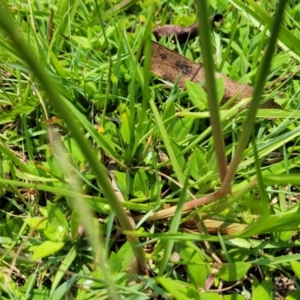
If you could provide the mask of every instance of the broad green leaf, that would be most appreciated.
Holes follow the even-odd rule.
[[[118,129],[117,129],[115,124],[112,122],[108,120],[106,120],[104,126],[104,132],[105,134],[109,134],[111,136],[116,136],[118,132]],[[101,125],[102,120],[99,116],[98,118],[98,123],[100,123]]]
[[[200,294],[200,300],[223,300],[221,296],[216,293],[210,292],[206,292],[202,294]]]
[[[86,82],[84,86],[84,89],[87,94],[87,95],[92,96],[97,93],[97,89],[94,83],[95,82]]]
[[[159,283],[177,300],[188,299],[187,294],[188,290],[185,286],[184,284],[177,280],[171,279],[172,278],[157,277],[156,280]]]
[[[289,242],[292,238],[295,232],[293,231],[283,231],[278,233],[278,245],[281,244],[289,244],[291,248],[293,245],[291,245],[292,244],[294,243]],[[287,247],[289,246],[284,246]]]
[[[68,228],[68,223],[65,216],[64,215],[59,208],[57,208],[54,204],[49,201],[47,201],[48,220],[52,225],[62,226],[67,232]]]
[[[206,161],[202,151],[197,147],[195,147],[195,149],[191,157],[189,164],[190,164],[189,168],[189,172],[192,177],[196,180],[197,180],[202,176],[207,173],[208,169],[208,166],[207,161]]]
[[[44,290],[38,289],[32,289],[29,294],[29,298],[25,298],[27,299],[38,300],[42,300],[49,299],[50,292],[49,289],[42,289]],[[28,292],[27,288],[21,287],[19,289],[24,296],[28,293]],[[20,300],[24,298],[19,298]]]
[[[105,278],[103,274],[103,270],[102,269],[98,267],[96,271],[94,271],[89,274],[89,278],[79,278],[77,284],[80,284],[83,288],[87,289],[94,288],[98,288],[98,287],[102,288],[104,285]],[[93,280],[94,278],[98,280],[96,281]]]
[[[14,240],[14,239],[2,236],[0,236],[0,243],[3,244],[12,244]]]
[[[64,242],[58,242],[46,241],[41,244],[41,245],[36,246],[32,246],[28,249],[31,251],[33,251],[32,259],[34,260],[46,257],[62,249],[65,244]]]
[[[300,298],[300,292],[299,290],[295,290],[297,291],[294,291],[288,295],[285,299],[286,300],[299,300]]]
[[[207,109],[207,97],[206,93],[200,85],[190,81],[186,81],[186,85],[187,91],[189,98],[195,107],[196,107],[202,111]]]
[[[0,171],[2,173],[0,173],[3,177],[6,174],[10,173],[10,160],[7,158],[1,157],[0,164],[0,168],[1,166]],[[1,114],[3,114],[2,112]]]
[[[64,215],[60,210],[59,208],[58,208],[49,201],[47,201],[48,219],[48,223],[46,229],[45,228],[44,233],[47,237],[47,238],[54,242],[62,242],[66,240],[67,238],[68,230],[69,228],[68,223]]]
[[[187,266],[188,277],[190,281],[194,284],[194,286],[203,288],[208,277],[208,268],[205,263],[205,262],[199,253],[195,251],[195,249],[190,248],[187,243],[179,243],[179,247],[180,251],[179,252],[182,259]]]
[[[187,295],[186,295],[188,299],[199,300],[201,300],[199,292],[196,288],[192,286],[192,287],[189,288],[187,292]]]
[[[293,270],[298,279],[300,280],[300,262],[296,261],[291,261],[290,263]]]
[[[264,282],[253,289],[252,300],[272,300],[273,298],[272,294],[273,294],[272,282],[269,280],[264,281]]]
[[[80,170],[83,169],[86,164],[86,160],[76,141],[72,138],[70,137],[66,137],[68,138],[64,138],[63,141],[65,146],[76,162]]]
[[[173,128],[172,133],[173,137],[174,135],[174,140],[178,142],[186,138],[190,132],[192,128],[194,120],[194,118],[185,117],[187,118],[183,118],[178,121]]]
[[[233,64],[230,68],[230,78],[232,78],[234,80],[238,80],[239,76],[238,77],[239,69],[237,65],[238,64]]]
[[[48,218],[48,212],[47,207],[40,206],[39,208],[39,212],[46,218]]]
[[[235,263],[224,264],[221,268],[217,275],[219,277],[223,280],[226,281],[236,281],[242,279],[247,273],[251,265],[250,263],[242,262],[233,262]]]
[[[116,253],[112,251],[109,260],[109,269],[112,274],[114,273],[118,274],[117,273],[121,272],[122,266],[122,262],[119,257]]]
[[[134,192],[135,196],[139,197],[140,196],[145,196],[148,194],[149,188],[149,181],[145,171],[143,169],[139,169],[135,175],[134,178],[134,184],[133,182],[134,188]]]
[[[99,213],[103,213],[107,214],[111,212],[111,208],[109,204],[106,204],[100,201],[105,198],[93,197],[91,196],[86,198],[85,201],[89,204],[90,208]]]
[[[239,248],[233,248],[229,250],[228,249],[228,254],[230,258],[230,261],[233,262],[245,261],[248,260],[249,256],[249,249]]]
[[[17,115],[19,114],[9,113],[1,112],[0,119],[0,125],[6,124],[8,123],[12,123],[14,120],[16,116]],[[33,111],[33,108],[32,109]]]
[[[122,267],[121,271],[123,271],[127,270],[128,267],[131,266],[132,263],[134,259],[134,254],[131,247],[130,246],[129,242],[125,242],[119,250],[117,254],[117,257],[118,255],[120,262],[121,260]]]
[[[28,224],[31,230],[34,229],[38,231],[43,230],[47,227],[48,220],[44,219],[46,218],[38,217],[32,217],[34,218],[29,217],[25,219],[25,223]]]
[[[62,242],[66,240],[67,238],[67,233],[63,226],[51,225],[52,224],[48,222],[46,227],[44,231],[43,232],[47,238],[51,241],[56,242]]]
[[[182,14],[178,15],[173,18],[172,19],[172,24],[180,26],[187,27],[193,24],[195,21],[196,16],[194,14],[186,15],[180,15]]]

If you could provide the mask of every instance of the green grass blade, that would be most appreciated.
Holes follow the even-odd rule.
[[[242,158],[244,150],[249,140],[253,126],[255,122],[256,114],[260,104],[260,100],[262,96],[265,83],[268,75],[271,62],[275,47],[276,47],[277,37],[280,30],[280,25],[283,18],[285,5],[287,1],[283,0],[279,2],[273,24],[271,32],[272,32],[270,40],[264,57],[259,70],[260,74],[259,75],[258,81],[255,87],[254,93],[250,109],[249,109],[247,118],[244,124],[244,129],[237,146],[235,152],[235,154],[232,160],[228,169],[228,172],[224,181],[221,188],[222,192],[228,191],[228,187],[235,175],[235,173]]]
[[[215,81],[214,63],[213,62],[212,53],[211,36],[210,38],[211,31],[211,27],[209,24],[209,17],[208,13],[207,0],[197,1],[196,2],[200,36],[200,45],[202,50],[204,70],[205,70],[205,77],[208,99],[208,105],[210,113],[210,119],[212,126],[212,131],[214,140],[214,144],[219,171],[220,176],[222,183],[226,175],[227,169],[227,164],[225,152],[225,147],[221,124],[220,120],[219,105],[217,98],[217,91]]]
[[[110,184],[106,171],[103,166],[97,158],[93,150],[89,141],[85,138],[83,133],[74,119],[66,104],[57,91],[56,85],[49,78],[46,73],[41,67],[39,63],[35,58],[29,48],[25,43],[20,35],[19,30],[14,23],[9,13],[3,7],[0,8],[0,12],[3,16],[0,21],[0,25],[3,31],[8,35],[9,35],[12,41],[19,53],[19,55],[27,64],[32,70],[41,83],[58,112],[60,113],[78,144],[81,150],[84,154],[90,165],[96,174],[99,182],[104,192],[104,193],[111,202],[110,204],[114,211],[123,229],[129,230],[133,229],[121,204],[118,200]],[[139,243],[138,239],[129,239],[129,240],[141,269],[145,268],[145,256],[143,250],[138,247]]]
[[[240,1],[238,0],[229,0],[232,4],[241,9],[247,19],[248,18],[255,26],[263,29],[262,24],[266,24],[269,28],[273,22],[273,19],[265,10],[252,0],[248,0],[249,4],[253,7],[253,10]],[[285,27],[282,25],[280,25],[280,31],[278,35],[279,44],[286,50],[288,50],[291,55],[300,62],[300,39]]]
[[[171,221],[169,232],[170,233],[174,233],[178,232],[181,216],[184,203],[185,203],[186,193],[188,186],[188,175],[187,178],[181,191],[180,197],[177,205],[177,209]],[[174,240],[169,240],[165,242],[163,242],[163,250],[164,248],[163,256],[162,260],[159,266],[159,271],[158,276],[162,276],[164,272],[168,262],[171,256],[171,253],[173,249],[174,245]]]
[[[175,173],[177,177],[179,182],[183,185],[185,181],[185,177],[183,171],[182,171],[177,158],[174,151],[166,130],[163,123],[153,99],[151,97],[150,102],[150,106],[154,115],[156,122],[161,134],[161,136],[165,146],[170,160]]]
[[[66,256],[62,261],[60,266],[56,274],[52,284],[50,294],[50,298],[51,298],[57,287],[60,282],[65,274],[67,270],[68,270],[78,254],[77,251],[76,247],[74,244],[73,246],[70,250]]]

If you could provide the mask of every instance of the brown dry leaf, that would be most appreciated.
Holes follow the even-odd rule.
[[[173,36],[173,40],[176,37],[179,42],[179,43],[183,43],[198,36],[198,23],[195,23],[188,27],[184,27],[173,25],[166,25],[162,27],[153,30],[152,32],[157,40],[161,39],[164,36]],[[215,27],[217,23],[222,23],[223,21],[223,15],[221,14],[217,14],[209,18],[213,28]]]
[[[185,82],[188,80],[197,83],[205,81],[205,74],[202,65],[197,64],[174,51],[171,50],[155,42],[152,42],[151,67],[151,72],[167,81],[174,83],[178,80],[178,86],[184,90],[186,87]],[[239,94],[237,100],[247,98],[252,96],[254,89],[253,87],[248,85],[239,83],[234,81],[222,74],[216,72],[215,74],[216,78],[222,78],[224,82],[224,100],[230,99]],[[263,108],[281,108],[278,104],[270,100],[262,105]]]

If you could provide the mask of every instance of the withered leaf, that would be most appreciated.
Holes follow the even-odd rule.
[[[152,42],[151,63],[151,72],[167,81],[174,83],[178,80],[178,86],[183,89],[187,88],[184,81],[188,80],[197,83],[204,82],[205,78],[204,70],[202,66],[171,50],[155,42]],[[222,78],[224,82],[224,98],[225,102],[238,94],[237,100],[250,97],[253,95],[254,87],[236,82],[224,75],[216,72],[215,74],[216,78]],[[278,104],[270,100],[262,105],[263,108],[281,108]]]

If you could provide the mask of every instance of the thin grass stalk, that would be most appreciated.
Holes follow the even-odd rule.
[[[182,211],[185,202],[186,194],[188,186],[188,177],[190,176],[187,176],[182,190],[180,196],[176,211],[171,221],[169,232],[170,233],[177,233],[179,228]],[[167,240],[169,241],[164,241],[162,242],[164,246],[164,251],[161,263],[160,263],[158,276],[162,276],[164,272],[172,252],[174,245],[175,241],[173,240]]]
[[[267,48],[265,56],[263,57],[261,66],[259,72],[260,73],[259,78],[256,84],[250,109],[249,110],[247,118],[244,125],[244,129],[242,133],[237,146],[226,176],[224,181],[222,184],[220,191],[221,194],[226,194],[231,183],[234,177],[239,164],[242,161],[243,153],[248,143],[255,121],[256,116],[259,106],[267,76],[268,76],[272,58],[276,45],[281,23],[283,19],[285,6],[287,1],[285,0],[280,0],[278,6],[271,31],[271,35],[268,47]]]
[[[99,201],[99,203],[106,204],[110,204],[109,200],[108,200],[104,198],[88,196],[83,194],[78,195],[72,191],[64,189],[64,188],[53,187],[46,184],[31,183],[19,181],[14,179],[4,179],[0,177],[0,184],[11,186],[15,186],[22,187],[29,189],[33,189],[41,191],[53,193],[62,195],[66,197],[79,197],[77,196],[83,197],[88,203],[89,199],[93,199],[93,201]],[[59,180],[63,181],[63,180],[59,178]],[[30,174],[30,171],[27,172]]]
[[[231,47],[236,33],[237,27],[240,17],[237,12],[238,11],[235,11],[237,16],[236,17],[235,21],[232,27],[230,38],[227,45],[226,50],[223,57],[219,67],[219,72],[221,72],[222,74],[223,68],[224,66],[227,58],[231,50]]]
[[[151,67],[151,38],[152,32],[151,34],[152,24],[152,17],[154,9],[154,1],[151,1],[149,7],[147,15],[147,19],[149,20],[146,25],[145,31],[144,42],[144,56],[145,54],[144,63],[144,74],[143,79],[144,77],[143,88],[142,107],[140,115],[139,122],[137,130],[137,136],[139,139],[142,135],[144,131],[143,129],[145,126],[144,122],[146,114],[146,110],[149,102],[150,96],[150,91],[149,87]]]
[[[165,127],[164,126],[163,122],[156,106],[153,99],[151,98],[149,103],[151,108],[158,127],[161,134],[162,139],[166,148],[166,150],[171,162],[171,164],[179,182],[179,183],[183,185],[185,181],[185,176],[180,166],[176,155],[174,151],[170,140]]]
[[[122,1],[119,3],[118,3],[113,6],[112,5],[108,0],[109,5],[110,3],[110,8],[104,12],[102,17],[104,21],[110,18],[111,18],[118,13],[122,12],[123,10],[127,9],[133,5],[137,2],[138,2],[138,0],[134,0],[128,1],[128,0],[126,1]],[[90,26],[95,24],[94,23],[93,21],[90,25],[89,23]]]
[[[264,180],[263,180],[261,164],[259,160],[259,157],[254,134],[252,134],[253,151],[255,162],[256,173],[257,181],[257,185],[260,197],[261,209],[260,208],[261,214],[261,215],[268,216],[270,215],[269,205],[269,201],[267,193],[265,189]]]
[[[102,125],[104,128],[105,124],[105,120],[107,108],[108,101],[111,87],[111,81],[112,63],[112,57],[110,49],[110,47],[107,36],[106,35],[105,28],[101,15],[98,3],[98,1],[95,1],[96,5],[96,9],[98,17],[103,34],[104,39],[107,49],[109,56],[109,61],[108,78],[106,88],[105,98],[104,102],[104,106],[102,114]]]
[[[213,64],[212,50],[211,39],[210,35],[211,31],[211,26],[209,22],[209,18],[207,2],[206,0],[195,1],[197,8],[197,14],[199,26],[200,40],[200,44],[202,52],[204,69],[205,73],[205,83],[207,91],[208,99],[208,106],[210,114],[210,119],[212,127],[212,131],[217,161],[221,182],[223,182],[227,172],[227,164],[225,151],[225,147],[221,124],[220,119],[219,104],[217,98],[217,93],[215,81],[214,62]]]
[[[104,249],[103,243],[99,237],[99,229],[97,228],[98,224],[93,222],[97,220],[94,216],[93,212],[84,200],[82,196],[80,179],[75,174],[69,173],[69,168],[72,163],[69,159],[62,142],[57,142],[54,151],[56,163],[61,167],[61,171],[68,180],[66,186],[67,189],[72,191],[79,196],[73,197],[67,197],[67,201],[72,209],[80,208],[80,217],[81,223],[84,227],[85,234],[93,250],[96,249],[94,259],[97,263],[103,274],[103,277],[107,287],[107,291],[110,299],[116,300],[120,300],[119,295],[113,285],[113,280],[108,267],[106,252]],[[52,283],[50,294],[50,299],[54,299],[53,296],[58,285],[64,274],[63,270],[67,271],[68,267],[67,259],[70,255],[70,251],[62,263]],[[59,140],[60,136],[53,131],[49,133],[53,135],[53,140]],[[71,255],[75,260],[75,255]],[[85,217],[89,215],[89,218]],[[99,259],[100,254],[101,258]]]
[[[19,167],[21,171],[25,173],[29,173],[30,175],[30,170],[24,163],[20,161],[18,157],[12,153],[10,149],[4,144],[2,140],[0,140],[0,150],[1,154],[3,154],[7,156],[10,160],[12,162],[17,166]]]
[[[138,123],[136,130],[134,122],[131,122],[131,130],[136,133],[132,137],[131,141],[132,146],[130,151],[125,159],[125,163],[131,161],[143,137],[146,124],[145,123],[146,109],[147,109],[150,97],[150,93],[149,84],[150,80],[151,58],[151,41],[152,17],[154,9],[154,2],[150,1],[147,13],[147,21],[145,25],[145,29],[141,49],[144,53],[144,64],[143,72],[141,72],[138,61],[133,55],[132,60],[132,64],[134,70],[132,76],[131,90],[130,109],[130,115],[132,120],[137,119]],[[136,110],[134,102],[135,88],[134,86],[136,77],[138,79],[140,84],[143,91],[141,110]],[[127,46],[131,53],[130,45],[126,39]],[[140,50],[137,55],[137,57],[140,57]]]
[[[54,82],[49,77],[43,69],[40,64],[32,54],[32,52],[26,44],[20,34],[18,28],[13,21],[9,12],[0,5],[0,13],[2,17],[0,20],[0,27],[10,38],[20,58],[22,58],[37,77],[43,87],[47,93],[49,98],[53,103],[56,109],[61,115],[86,158],[96,175],[106,197],[106,198],[110,200],[110,205],[114,211],[123,230],[134,230],[131,225],[128,219],[125,211],[121,204],[116,197],[108,179],[106,171],[96,156],[89,141],[85,138],[83,133],[70,113],[70,111],[58,92],[58,88]],[[137,261],[141,270],[144,270],[146,261],[143,249],[139,247],[139,240],[135,237],[127,238],[133,249]]]

